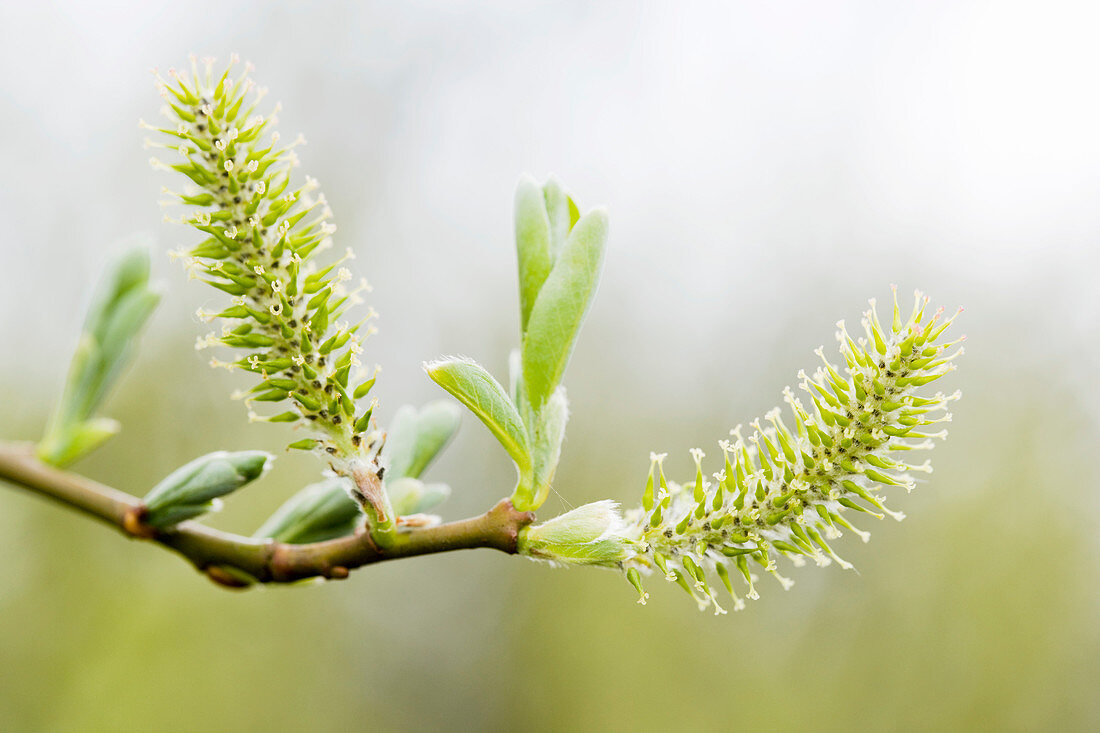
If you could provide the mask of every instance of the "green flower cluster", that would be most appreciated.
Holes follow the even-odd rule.
[[[892,322],[883,327],[873,303],[862,322],[867,337],[854,340],[840,321],[837,334],[844,363],[843,374],[821,354],[824,364],[811,376],[800,372],[801,386],[809,397],[810,409],[788,388],[783,395],[793,414],[793,430],[775,409],[766,415],[767,425],[754,421],[752,435],[746,441],[738,428],[731,431],[733,442],[721,441],[725,467],[708,479],[702,468],[703,451],[692,450],[697,467],[695,481],[681,484],[666,481],[662,465],[664,455],[653,455],[641,507],[628,515],[623,537],[638,543],[626,547],[621,565],[645,602],[640,573],[656,570],[693,596],[702,608],[713,605],[716,613],[723,613],[707,575],[714,573],[731,595],[736,610],[744,607],[731,582],[731,570],[746,580],[749,599],[757,598],[753,565],[773,575],[786,589],[793,582],[778,573],[776,558],[782,554],[799,566],[808,558],[823,566],[832,561],[850,569],[828,544],[848,529],[866,542],[870,535],[852,525],[847,510],[880,518],[887,514],[900,521],[904,515],[886,508],[883,487],[914,488],[913,472],[931,472],[928,462],[917,464],[904,458],[913,451],[931,449],[934,438],[946,437],[946,430],[930,431],[931,426],[951,420],[945,408],[960,394],[921,396],[916,392],[955,368],[952,362],[962,351],[957,342],[942,342],[941,337],[955,318],[927,312],[928,299],[919,294],[909,319],[902,321],[895,294]]]
[[[318,264],[318,255],[331,246],[331,210],[311,177],[295,189],[290,184],[297,161],[293,148],[303,141],[281,146],[275,127],[278,108],[265,116],[256,112],[265,90],[254,90],[247,66],[242,74],[231,76],[237,58],[218,76],[213,73],[213,60],[206,60],[201,71],[194,58],[189,76],[170,69],[171,82],[157,76],[172,126],[155,129],[173,139],[162,147],[178,152],[183,161],[167,164],[155,159],[152,164],[184,174],[193,185],[189,190],[173,195],[173,200],[198,210],[182,219],[204,236],[201,242],[183,254],[196,277],[233,297],[232,304],[216,313],[198,312],[204,320],[222,319],[222,331],[199,339],[197,349],[223,344],[244,353],[230,364],[214,359],[213,365],[246,370],[259,376],[260,382],[242,397],[249,403],[284,404],[285,411],[263,417],[249,410],[252,419],[309,426],[312,437],[294,442],[290,447],[319,452],[341,476],[377,471],[377,454],[383,438],[371,421],[373,402],[363,409],[357,405],[371,391],[376,375],[352,374],[360,366],[361,340],[372,333],[373,310],[354,326],[342,321],[349,308],[361,302],[360,293],[369,288],[364,280],[353,290],[344,285],[353,277],[343,263],[354,256],[349,248],[341,258]],[[384,505],[384,495],[372,500]]]

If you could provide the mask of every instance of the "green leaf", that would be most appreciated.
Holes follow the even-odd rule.
[[[447,484],[441,483],[430,483],[426,484],[417,479],[409,477],[403,477],[387,483],[386,488],[389,494],[394,511],[399,515],[407,515],[425,512],[435,507],[449,497],[451,490]]]
[[[525,331],[539,293],[566,242],[571,229],[579,219],[579,209],[556,178],[551,177],[541,187],[531,176],[524,176],[517,186],[515,201],[515,231],[519,270],[521,313],[521,329]]]
[[[95,389],[87,394],[85,408],[89,413],[95,409],[128,360],[134,339],[160,300],[159,293],[149,290],[144,282],[118,295],[97,321],[89,320],[87,332],[95,338],[100,350],[100,363],[95,382]],[[148,253],[142,252],[146,258]]]
[[[459,426],[460,410],[453,402],[441,400],[427,404],[419,410],[407,404],[398,410],[387,432],[386,441],[386,452],[390,458],[386,473],[387,479],[397,479],[407,477],[418,478],[451,439]]]
[[[424,484],[419,504],[413,513],[427,512],[445,501],[451,494],[451,488],[448,484],[440,482],[433,482]]]
[[[520,405],[520,397],[524,392],[522,385],[522,373],[521,354],[519,349],[512,349],[509,354],[508,366],[509,370],[509,394],[514,404]]]
[[[149,255],[146,247],[142,246],[128,252],[111,264],[102,278],[85,320],[84,330],[73,356],[62,397],[38,447],[38,455],[43,461],[57,465],[65,465],[92,450],[117,431],[117,424],[106,420],[96,420],[93,415],[127,362],[136,336],[159,301],[159,295],[149,287]]]
[[[531,490],[527,496],[518,495],[513,497],[513,506],[522,511],[535,511],[546,501],[559,460],[568,417],[568,404],[564,387],[559,387],[547,402],[539,415],[539,421],[533,438],[534,480]]]
[[[520,484],[530,484],[533,466],[525,428],[519,414],[502,387],[483,367],[469,359],[453,358],[424,364],[429,377],[463,404],[486,425],[513,459],[520,471]]]
[[[171,525],[215,508],[214,500],[239,488],[261,476],[269,466],[273,456],[263,451],[245,451],[231,453],[220,451],[202,456],[175,470],[148,492],[142,501],[148,511],[144,519],[145,523],[155,527],[162,527]]]
[[[539,292],[552,268],[553,262],[551,252],[551,227],[543,191],[532,177],[524,176],[518,184],[515,197],[515,233],[519,272],[521,316],[521,328],[525,330]]]
[[[509,371],[509,394],[518,411],[525,425],[531,426],[535,423],[523,384],[522,365],[522,358],[520,349],[512,349],[509,355],[508,367]]]
[[[582,217],[573,228],[550,274],[542,287],[530,316],[522,347],[523,380],[532,409],[537,413],[559,384],[571,354],[583,320],[595,295],[603,259],[608,230],[607,215],[603,209],[595,209]]]
[[[634,543],[623,534],[624,523],[616,503],[608,499],[585,505],[543,523],[525,528],[520,534],[518,552],[523,555],[566,564],[615,566],[627,556],[627,551]]]
[[[49,462],[55,465],[63,466],[92,451],[120,431],[120,426],[117,421],[107,418],[93,418],[80,423],[71,424],[61,433],[47,437],[39,445],[39,454],[50,456]]]
[[[124,253],[113,262],[103,277],[96,295],[89,307],[84,330],[95,335],[99,341],[106,323],[110,320],[110,314],[119,300],[129,292],[144,289],[150,277],[150,257],[146,246],[139,246]]]
[[[160,509],[146,517],[143,521],[150,526],[161,528],[169,527],[184,521],[212,512],[220,511],[221,503],[218,498],[207,502],[178,504],[174,504]]]
[[[269,538],[293,544],[303,544],[322,541],[351,534],[364,519],[358,504],[350,498],[348,491],[349,481],[343,478],[333,478],[307,486],[287,500],[252,536],[259,538]]]
[[[557,179],[550,177],[544,185],[543,190],[546,212],[550,228],[550,257],[551,263],[555,262],[568,237],[570,231],[579,218],[579,211],[574,201],[568,195]]]

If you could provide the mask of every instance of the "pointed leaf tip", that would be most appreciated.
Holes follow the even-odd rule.
[[[581,326],[595,296],[603,261],[608,231],[607,211],[598,207],[584,215],[572,229],[559,257],[541,290],[533,309],[523,341],[522,356],[523,375],[529,402],[538,411],[559,384],[574,347]]]
[[[533,466],[525,427],[515,407],[508,397],[503,387],[480,365],[470,359],[450,358],[423,364],[424,368],[430,378],[457,399],[485,424],[509,454],[520,470],[522,483],[529,483]]]

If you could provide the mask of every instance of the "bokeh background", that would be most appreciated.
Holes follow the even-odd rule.
[[[616,574],[600,571],[557,571],[483,550],[374,566],[344,582],[227,594],[164,551],[136,543],[20,490],[0,490],[0,728],[7,731],[379,730],[1096,730],[1100,723],[1100,544],[1097,539],[1100,333],[1100,109],[1096,5],[1064,2],[632,2],[16,3],[0,3],[0,438],[36,438],[61,384],[93,280],[122,238],[142,230],[158,237],[155,267],[166,294],[128,377],[107,407],[125,431],[77,469],[137,494],[184,461],[213,449],[282,448],[281,427],[249,424],[228,395],[244,377],[210,370],[191,346],[204,327],[190,314],[220,302],[164,255],[194,240],[190,231],[160,221],[159,187],[181,182],[148,166],[137,119],[156,119],[159,103],[148,68],[186,64],[187,53],[244,56],[283,107],[282,131],[307,134],[302,170],[319,178],[336,213],[338,245],[354,246],[382,321],[364,357],[383,364],[380,415],[440,396],[418,365],[440,354],[468,353],[501,374],[518,329],[510,198],[520,172],[559,175],[585,205],[608,204],[614,225],[604,282],[566,377],[574,414],[556,489],[544,515],[602,497],[636,503],[653,449],[671,451],[674,472],[690,471],[689,447],[712,449],[732,425],[766,412],[843,317],[856,322],[867,298],[921,287],[947,307],[966,306],[967,356],[943,387],[965,392],[930,481],[902,501],[909,520],[875,526],[871,544],[843,544],[859,571],[796,569],[791,592],[770,583],[745,612],[717,618],[699,613],[677,588],[654,579],[646,609]],[[477,513],[510,489],[511,465],[480,425],[471,420],[430,475],[453,484],[449,518]],[[282,454],[275,472],[231,501],[212,524],[247,532],[318,471],[311,457]]]

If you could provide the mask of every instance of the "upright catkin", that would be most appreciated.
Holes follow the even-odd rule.
[[[169,69],[170,81],[156,75],[165,104],[163,114],[174,123],[166,128],[144,125],[171,138],[171,144],[147,143],[176,152],[182,160],[167,164],[154,157],[152,164],[184,175],[190,184],[181,194],[166,190],[172,200],[192,209],[180,220],[204,235],[201,242],[180,254],[195,277],[233,298],[222,311],[198,311],[200,319],[220,321],[221,329],[198,339],[197,348],[224,345],[242,354],[230,362],[213,359],[212,365],[253,372],[260,380],[250,391],[236,395],[248,403],[250,419],[298,425],[310,436],[290,443],[290,447],[318,452],[338,474],[356,478],[358,497],[378,522],[394,519],[376,479],[382,434],[372,423],[373,401],[363,406],[377,375],[361,371],[362,340],[373,332],[373,308],[354,324],[343,320],[369,287],[364,279],[349,289],[352,273],[344,264],[355,256],[351,250],[322,262],[320,255],[332,247],[332,212],[314,179],[307,177],[296,189],[290,186],[297,160],[294,148],[304,142],[301,138],[282,146],[276,125],[278,106],[265,115],[256,112],[266,91],[254,87],[249,64],[235,77],[236,56],[218,76],[213,71],[213,59],[192,60],[190,75]],[[255,410],[264,402],[284,410],[261,416]]]

